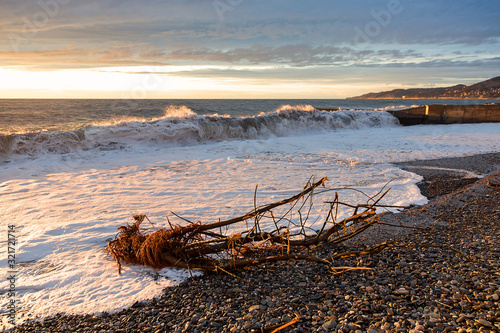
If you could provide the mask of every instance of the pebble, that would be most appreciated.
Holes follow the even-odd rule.
[[[410,292],[404,288],[400,288],[396,290],[396,293],[402,295],[409,295]]]
[[[484,319],[480,318],[481,319],[477,319],[476,322],[477,323],[481,325],[487,327],[491,327],[489,328],[493,327],[492,323]]]
[[[272,263],[235,271],[240,280],[228,274],[208,274],[166,289],[163,294],[154,299],[136,303],[132,307],[108,315],[59,315],[39,321],[28,322],[13,329],[11,333],[44,332],[186,332],[190,333],[272,331],[271,327],[288,323],[300,314],[300,321],[287,328],[288,332],[366,332],[370,333],[389,332],[467,332],[497,331],[500,320],[498,305],[500,289],[497,272],[500,266],[500,243],[492,235],[500,235],[500,213],[498,206],[500,191],[485,189],[490,196],[472,195],[460,199],[468,205],[454,206],[445,205],[441,210],[431,205],[441,199],[432,200],[425,211],[417,209],[396,215],[401,221],[418,213],[432,214],[429,230],[413,230],[407,234],[401,232],[397,241],[403,244],[448,244],[468,256],[467,261],[453,251],[437,248],[389,248],[380,253],[360,258],[349,258],[336,260],[334,265],[345,266],[363,265],[372,269],[364,271],[352,271],[334,274],[321,264],[296,261],[281,263]],[[311,253],[319,257],[350,250],[349,243],[334,246],[322,245],[311,249]],[[353,241],[353,249],[364,248]],[[487,238],[492,242],[483,242]]]
[[[263,311],[265,310],[265,306],[261,305],[254,305],[249,308],[249,312],[258,311]]]
[[[434,312],[430,312],[427,314],[430,318],[431,319],[439,319],[439,314]]]
[[[331,329],[335,328],[337,326],[337,322],[334,320],[330,320],[326,322],[322,325],[323,328],[328,330]]]

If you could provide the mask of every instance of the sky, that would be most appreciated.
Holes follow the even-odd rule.
[[[471,84],[500,75],[500,1],[462,0],[316,0],[312,1],[286,0],[100,0],[0,0],[0,98],[269,98],[344,98],[369,92],[404,88],[449,86],[457,84]]]

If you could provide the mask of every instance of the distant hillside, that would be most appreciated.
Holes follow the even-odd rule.
[[[500,76],[468,86],[462,84],[451,87],[429,88],[397,89],[390,91],[375,93],[370,93],[355,97],[349,98],[352,99],[423,99],[443,99],[447,98],[480,99],[493,99],[500,98]]]

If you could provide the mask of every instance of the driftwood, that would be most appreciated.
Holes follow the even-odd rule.
[[[500,188],[500,183],[493,183],[489,181],[487,182],[487,186],[493,187]]]
[[[270,262],[292,260],[304,260],[324,264],[335,272],[356,269],[367,269],[363,267],[334,267],[332,264],[335,259],[357,255],[376,253],[391,245],[382,244],[369,250],[349,252],[321,259],[308,254],[301,254],[298,249],[309,248],[325,242],[333,244],[341,243],[357,235],[377,223],[375,216],[377,207],[385,207],[402,208],[398,206],[379,205],[380,200],[390,191],[379,192],[375,197],[369,197],[366,203],[353,205],[341,202],[336,191],[335,200],[323,202],[329,206],[327,214],[319,230],[311,230],[309,219],[316,188],[326,185],[327,177],[316,182],[309,181],[301,192],[281,201],[258,207],[254,195],[254,208],[251,212],[232,219],[206,224],[192,222],[174,214],[189,224],[182,226],[170,225],[170,229],[162,228],[153,231],[141,232],[141,225],[145,220],[149,221],[145,215],[134,215],[134,224],[118,227],[119,232],[116,238],[108,242],[107,251],[116,259],[120,273],[122,263],[134,265],[144,265],[159,269],[170,266],[208,271],[221,271],[226,272],[233,269]],[[245,232],[225,235],[221,232],[222,228],[242,224],[249,225]],[[337,217],[339,206],[353,208],[354,212],[347,218],[337,221]],[[261,226],[263,219],[273,222],[275,229],[271,231],[262,231]],[[282,216],[276,217],[273,212],[274,208],[290,206]],[[292,233],[290,226],[300,231]],[[321,193],[333,190],[324,189]]]

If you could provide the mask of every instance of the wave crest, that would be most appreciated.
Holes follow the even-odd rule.
[[[111,123],[90,125],[76,131],[56,132],[43,132],[0,136],[0,154],[19,154],[36,155],[42,153],[67,153],[77,149],[93,149],[106,150],[117,149],[138,142],[147,142],[171,145],[180,144],[194,144],[198,142],[268,138],[274,136],[286,136],[319,131],[341,129],[354,129],[366,127],[372,127],[393,126],[398,124],[398,120],[387,112],[365,111],[338,111],[334,112],[317,110],[312,105],[283,105],[273,112],[263,113],[253,117],[236,118],[214,114],[208,116],[198,115],[186,106],[170,106],[166,108],[163,117],[148,120],[133,118],[124,119]]]
[[[186,106],[178,106],[170,105],[164,109],[164,113],[163,117],[155,119],[156,120],[170,118],[191,118],[197,116],[197,114],[189,108]]]

